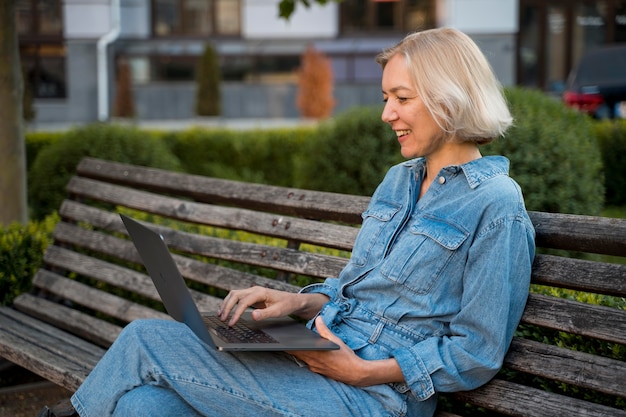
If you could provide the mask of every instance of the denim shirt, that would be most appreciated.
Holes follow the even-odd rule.
[[[418,199],[421,182],[425,171],[425,160],[420,158],[402,163],[391,168],[375,192],[367,209],[349,263],[338,277],[305,287],[301,292],[325,294],[331,298],[320,313],[331,330],[361,357],[370,360],[395,358],[404,374],[405,384],[392,384],[401,392],[410,391],[419,402],[431,398],[435,393],[474,389],[490,380],[500,368],[526,303],[535,248],[535,231],[525,209],[521,188],[508,176],[509,161],[501,156],[481,157],[464,165],[444,167],[435,177],[427,192]]]

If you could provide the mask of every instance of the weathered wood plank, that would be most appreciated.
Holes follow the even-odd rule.
[[[127,322],[139,319],[156,318],[167,319],[171,318],[166,314],[128,300],[124,298],[102,291],[96,288],[55,274],[47,271],[40,270],[36,275],[33,281],[33,285],[48,292],[62,297],[66,300],[109,316]]]
[[[576,259],[550,255],[537,254],[535,258],[532,271],[532,283],[565,288],[620,297],[626,297],[626,265]]]
[[[598,253],[619,256],[626,256],[626,219],[620,219],[555,213],[529,212],[530,217],[535,227],[537,246],[593,253]]]
[[[530,293],[522,319],[523,323],[531,324],[557,330],[621,344],[626,344],[626,311],[602,306],[586,304],[574,301],[538,294]]]
[[[3,335],[0,339],[0,355],[17,364],[53,382],[70,390],[75,390],[104,353],[104,349],[86,342],[54,327],[41,322],[9,308],[0,308],[0,331]]]
[[[87,314],[65,305],[56,303],[47,299],[26,293],[21,295],[14,300],[14,308],[30,316],[80,337],[102,347],[106,347],[110,346],[120,333],[121,327]]]
[[[514,370],[539,376],[616,396],[626,397],[626,386],[623,379],[626,374],[626,362],[558,347],[515,337],[505,359],[505,366]]]
[[[84,158],[76,169],[81,176],[153,191],[168,193],[173,190],[178,195],[188,197],[198,201],[212,204],[219,203],[252,209],[323,220],[333,220],[357,224],[361,222],[360,214],[364,211],[369,201],[369,197],[359,196],[349,196],[341,194],[272,186],[259,187],[255,184],[177,173],[151,168],[141,167],[89,158]]]
[[[251,265],[293,273],[322,278],[336,274],[342,269],[347,262],[346,258],[310,253],[292,249],[217,238],[187,233],[156,225],[150,225],[154,230],[162,235],[171,249],[211,258]],[[110,235],[90,231],[77,226],[66,223],[58,223],[55,229],[54,237],[58,242],[82,247],[108,254],[124,259],[139,263],[140,259],[131,241],[116,238]]]
[[[89,198],[183,221],[204,225],[251,232],[277,238],[298,240],[302,242],[339,249],[350,250],[358,232],[358,228],[330,223],[324,223],[276,214],[257,212],[251,210],[196,203],[175,198],[82,178],[73,178],[68,187],[69,192],[84,198]]]
[[[524,417],[569,417],[573,416],[582,417],[626,417],[626,411],[621,410],[561,395],[500,380],[495,379],[482,387],[472,391],[452,394],[452,398],[492,410],[505,415]]]

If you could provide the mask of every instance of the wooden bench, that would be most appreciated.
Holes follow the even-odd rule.
[[[257,284],[296,292],[306,280],[336,276],[345,264],[369,198],[222,180],[86,158],[82,160],[67,187],[68,197],[60,208],[61,221],[54,230],[54,243],[46,250],[44,264],[33,279],[33,292],[19,296],[12,307],[0,309],[0,355],[71,391],[77,388],[127,322],[140,318],[167,317],[117,214],[118,210],[155,224],[171,248],[182,273],[189,281],[201,311],[214,311],[228,290]],[[622,303],[620,308],[598,306],[543,293],[531,292],[520,330],[532,334],[534,330],[583,336],[590,343],[601,341],[623,354],[617,359],[598,354],[585,353],[516,336],[505,361],[505,369],[494,380],[477,390],[444,396],[446,404],[469,404],[493,412],[489,415],[558,416],[626,416],[626,411],[569,395],[553,392],[556,385],[567,384],[570,390],[626,398],[626,313]],[[537,229],[537,247],[626,257],[626,220],[534,212],[530,214]],[[562,288],[617,297],[626,297],[626,266],[559,254],[545,254],[541,248],[533,267],[532,283],[549,288]],[[474,415],[476,408],[465,409],[438,412],[440,416]],[[532,383],[525,385],[510,380],[511,372]]]

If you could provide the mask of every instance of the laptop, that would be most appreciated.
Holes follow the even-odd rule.
[[[170,252],[161,235],[127,216],[120,215],[125,226],[158,292],[169,315],[176,320],[184,323],[203,341],[208,345],[222,351],[286,351],[309,350],[334,350],[339,348],[336,344],[322,337],[299,322],[289,317],[265,319],[260,321],[255,321],[249,312],[244,313],[235,326],[230,327],[215,315],[202,315],[193,300],[190,292],[172,257]]]

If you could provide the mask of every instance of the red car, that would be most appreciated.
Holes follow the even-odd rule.
[[[567,105],[578,109],[598,119],[607,118],[626,118],[626,44],[616,44],[595,49],[590,51],[583,56],[569,75],[563,96],[563,100]]]

